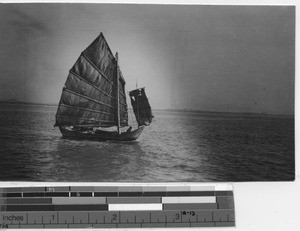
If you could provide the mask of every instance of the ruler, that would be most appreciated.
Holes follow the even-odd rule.
[[[0,188],[0,228],[112,228],[177,227],[216,227],[235,226],[234,203],[232,187],[217,187],[213,185],[195,186],[140,186],[75,186],[33,187],[12,187]]]

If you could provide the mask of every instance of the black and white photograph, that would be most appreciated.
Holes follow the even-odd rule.
[[[0,181],[55,182],[231,182],[258,181],[295,181],[295,6],[249,5],[190,5],[77,3],[24,3],[2,4],[0,11]]]

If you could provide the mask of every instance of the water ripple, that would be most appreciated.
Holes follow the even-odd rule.
[[[23,180],[28,181],[88,181],[92,182],[107,181],[141,182],[178,181],[182,182],[197,181],[246,181],[261,180],[265,181],[288,180],[293,180],[295,175],[294,162],[294,121],[292,117],[261,116],[249,116],[229,114],[208,114],[159,111],[155,112],[155,122],[146,128],[137,142],[105,142],[70,140],[62,138],[58,129],[53,127],[56,107],[1,105],[0,112],[0,159],[0,180],[5,181]]]

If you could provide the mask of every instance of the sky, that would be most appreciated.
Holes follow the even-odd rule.
[[[246,112],[290,115],[294,115],[295,73],[295,8],[287,6],[229,6],[151,5],[91,4],[42,4],[0,4],[0,100],[14,99],[28,102],[58,104],[63,86],[69,71],[83,50],[102,32],[113,52],[118,52],[121,70],[126,81],[126,91],[134,89],[137,83],[139,87],[146,87],[146,92],[153,109],[188,109],[227,112]]]

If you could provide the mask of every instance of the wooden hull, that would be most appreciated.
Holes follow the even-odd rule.
[[[64,127],[60,126],[59,128],[63,136],[63,137],[73,139],[87,140],[104,141],[112,140],[119,141],[133,141],[137,139],[140,135],[142,132],[144,128],[144,126],[142,126],[135,130],[129,132],[125,132],[120,134],[116,133],[118,132],[101,131],[94,132],[90,131],[79,131],[73,130],[67,127]]]

